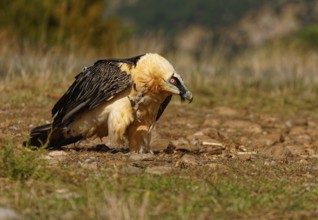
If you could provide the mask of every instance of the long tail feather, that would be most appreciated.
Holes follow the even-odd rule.
[[[59,130],[52,132],[52,126],[51,124],[47,124],[45,125],[39,126],[32,129],[30,133],[30,137],[28,141],[23,142],[24,147],[25,146],[31,146],[40,147],[45,146],[51,148],[57,148],[73,143],[82,139],[82,136],[80,136],[65,138],[61,131]]]
[[[51,132],[51,124],[47,124],[45,125],[39,126],[32,129],[30,133],[30,136],[29,140],[24,142],[23,145],[26,146],[34,146],[39,147],[43,146],[48,143],[49,140],[48,139]]]

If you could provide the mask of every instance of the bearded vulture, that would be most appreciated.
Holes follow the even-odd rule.
[[[193,98],[192,94],[186,87],[181,77],[177,73],[171,64],[164,58],[157,54],[149,53],[142,55],[126,59],[114,59],[100,60],[90,67],[85,67],[80,74],[75,77],[75,80],[68,90],[57,102],[52,110],[53,123],[33,128],[31,131],[29,140],[23,143],[24,145],[31,146],[45,146],[51,148],[58,148],[91,137],[101,137],[109,136],[112,142],[120,146],[129,146],[130,152],[149,152],[150,148],[150,144],[151,132],[156,122],[160,117],[171,100],[172,95],[179,95],[183,102],[186,98],[190,103]]]

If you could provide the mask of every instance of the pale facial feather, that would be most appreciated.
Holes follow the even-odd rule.
[[[141,58],[137,64],[136,68],[130,70],[132,78],[136,85],[136,89],[139,90],[146,84],[148,88],[148,92],[152,93],[156,95],[164,91],[169,92],[173,94],[179,94],[178,90],[172,86],[168,86],[166,82],[172,75],[172,74],[176,72],[172,65],[164,58],[157,54],[147,54]]]

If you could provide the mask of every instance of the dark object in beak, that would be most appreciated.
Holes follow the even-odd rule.
[[[187,93],[181,94],[180,93],[181,101],[185,101],[186,99],[190,102],[188,103],[191,103],[193,99],[193,96],[191,92],[189,91],[185,92]]]

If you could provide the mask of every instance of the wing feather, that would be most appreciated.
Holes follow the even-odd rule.
[[[77,115],[85,111],[93,108],[105,101],[109,101],[117,96],[116,95],[122,92],[132,84],[131,77],[128,73],[121,71],[120,66],[124,63],[134,67],[142,55],[125,60],[121,59],[99,60],[92,66],[83,69],[81,73],[76,76],[74,82],[63,96],[58,101],[52,109],[53,121],[53,128],[62,127],[67,125],[72,122]]]
[[[172,95],[169,95],[163,102],[160,106],[157,114],[156,121],[158,121],[161,116],[166,108],[170,102],[172,97]]]

